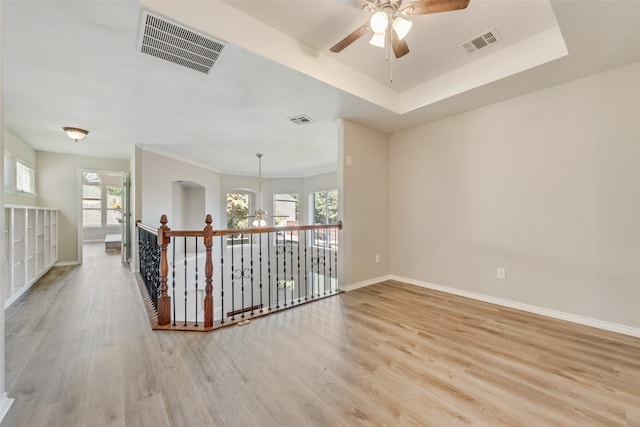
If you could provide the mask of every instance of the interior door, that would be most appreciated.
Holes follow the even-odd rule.
[[[130,256],[130,250],[131,246],[130,241],[130,231],[131,229],[130,224],[131,220],[130,205],[130,178],[129,173],[123,171],[121,175],[122,177],[122,219],[121,223],[122,227],[121,237],[121,262],[125,263],[129,262]]]

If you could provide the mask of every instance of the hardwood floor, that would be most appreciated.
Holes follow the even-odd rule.
[[[259,319],[246,326],[227,328],[209,333],[152,332],[133,275],[120,264],[119,254],[105,254],[103,245],[86,249],[84,266],[55,268],[6,312],[6,390],[16,400],[1,426],[329,426],[374,425],[465,426],[640,426],[640,339],[555,320],[395,282],[381,283]]]

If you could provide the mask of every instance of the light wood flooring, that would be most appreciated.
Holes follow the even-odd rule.
[[[105,254],[103,244],[85,249],[85,265],[54,269],[6,312],[6,390],[16,400],[1,426],[406,426],[640,426],[640,339],[558,321],[395,282],[374,285],[252,321],[248,326],[235,326],[208,333],[152,332],[134,277],[126,267],[121,266],[119,254]]]

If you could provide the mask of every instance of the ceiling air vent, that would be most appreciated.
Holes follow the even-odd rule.
[[[492,28],[473,38],[460,45],[465,49],[465,50],[469,55],[483,48],[501,41],[500,37],[496,30]]]
[[[226,44],[159,16],[153,14],[147,11],[143,11],[138,48],[142,52],[206,74],[212,70],[224,52]]]
[[[293,123],[299,125],[303,125],[312,123],[313,121],[312,119],[305,115],[298,115],[300,116],[289,117],[288,120]]]

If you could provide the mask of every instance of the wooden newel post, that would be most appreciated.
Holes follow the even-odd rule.
[[[204,328],[212,328],[214,321],[213,299],[212,295],[213,285],[212,287],[213,266],[212,257],[213,235],[212,219],[211,215],[207,215],[205,221],[206,225],[204,229],[204,244],[206,249],[205,266],[205,280],[206,284],[205,289],[204,312]]]
[[[158,298],[158,325],[169,325],[171,322],[171,298],[168,294],[167,278],[168,274],[167,245],[168,246],[170,242],[170,237],[168,233],[171,229],[166,225],[168,221],[166,215],[162,215],[160,220],[161,226],[158,230],[158,243],[161,248],[160,271],[160,294]]]

